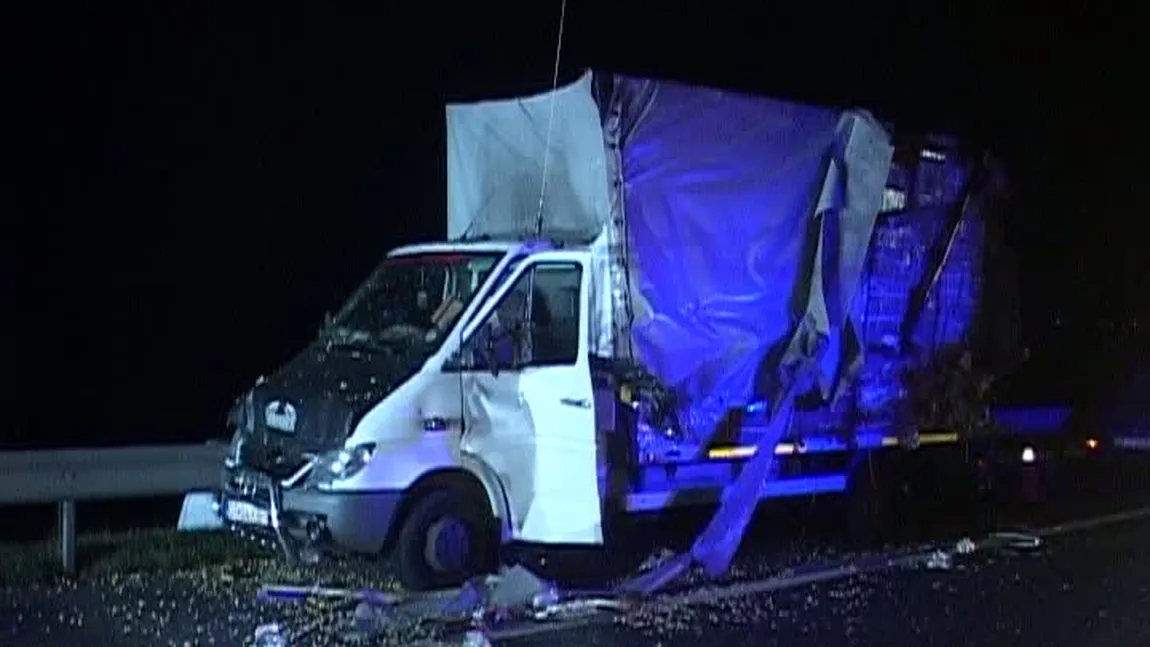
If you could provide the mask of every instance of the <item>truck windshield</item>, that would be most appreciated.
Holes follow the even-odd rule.
[[[432,348],[454,326],[473,296],[484,282],[501,257],[500,253],[429,253],[390,257],[379,266],[324,328],[321,334],[322,340],[343,345],[392,347],[397,346]]]

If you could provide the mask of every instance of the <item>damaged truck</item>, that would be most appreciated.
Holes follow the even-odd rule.
[[[987,278],[1000,252],[988,242],[1003,176],[989,158],[944,138],[905,136],[866,112],[823,108],[664,81],[589,72],[576,82],[539,96],[447,106],[447,240],[393,249],[300,354],[240,397],[227,419],[232,440],[213,508],[230,530],[269,543],[293,559],[313,560],[330,550],[392,557],[403,585],[416,589],[447,587],[494,566],[501,546],[510,543],[561,547],[602,545],[610,516],[721,502],[756,455],[771,454],[752,498],[847,493],[858,487],[867,457],[939,444],[958,446],[995,422],[986,413],[984,379],[940,389],[964,393],[956,404],[937,394],[918,397],[913,381],[945,356],[974,376],[992,354],[979,339],[1008,340],[1013,297],[1000,294],[1012,278]]]

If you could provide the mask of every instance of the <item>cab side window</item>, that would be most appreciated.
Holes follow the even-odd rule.
[[[470,344],[477,368],[495,368],[508,369],[538,366],[570,365],[577,362],[579,350],[579,312],[582,269],[577,263],[539,263],[521,275],[477,331]]]
[[[532,318],[534,365],[570,365],[577,363],[579,350],[580,298],[582,271],[580,266],[573,264],[549,264],[534,267],[534,293]]]

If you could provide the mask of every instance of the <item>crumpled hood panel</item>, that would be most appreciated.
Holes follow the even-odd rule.
[[[245,465],[283,477],[290,475],[306,461],[306,455],[336,448],[343,444],[360,418],[419,370],[425,358],[415,352],[365,349],[314,344],[300,353],[280,369],[260,382],[251,392],[251,405],[246,414],[252,419],[242,422],[246,431],[242,453]]]

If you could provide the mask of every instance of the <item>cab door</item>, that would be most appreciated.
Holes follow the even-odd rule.
[[[602,541],[597,465],[595,417],[588,347],[588,308],[589,266],[586,253],[554,251],[535,254],[520,265],[491,301],[465,329],[460,358],[464,407],[464,428],[460,450],[480,458],[498,475],[511,507],[514,539],[539,543],[594,544]]]

